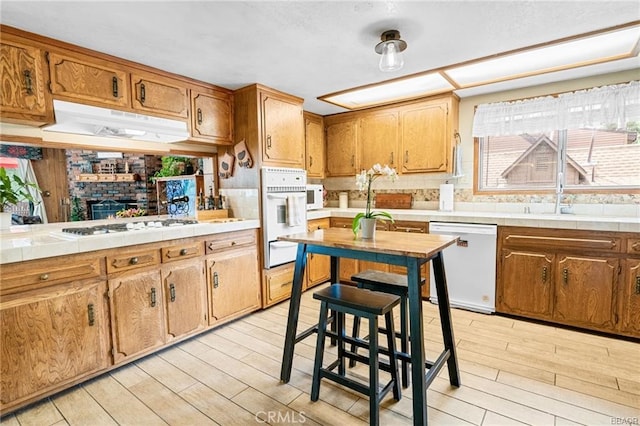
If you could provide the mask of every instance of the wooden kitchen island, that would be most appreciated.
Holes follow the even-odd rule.
[[[427,388],[443,366],[447,364],[451,384],[456,387],[460,386],[460,382],[443,261],[442,250],[455,242],[457,237],[441,235],[407,233],[403,234],[385,231],[378,231],[374,240],[355,239],[352,231],[347,229],[329,228],[306,233],[296,234],[280,237],[280,240],[298,243],[291,299],[290,303],[280,379],[285,383],[290,380],[295,344],[307,337],[315,331],[314,327],[298,334],[297,326],[307,253],[323,254],[331,257],[331,282],[337,284],[340,258],[351,258],[403,266],[407,268],[409,294],[408,301],[409,309],[412,371],[413,405],[413,419],[415,425],[427,425]],[[422,265],[431,260],[433,264],[444,344],[444,350],[433,363],[425,362],[420,269]],[[429,368],[426,374],[422,368],[414,368],[425,364]]]

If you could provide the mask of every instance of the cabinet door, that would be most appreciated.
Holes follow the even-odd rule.
[[[290,263],[274,268],[265,271],[262,296],[263,307],[269,306],[290,297],[292,289],[294,269],[294,263]]]
[[[173,339],[202,329],[207,325],[206,318],[206,293],[205,278],[202,260],[197,259],[190,261],[186,261],[163,267],[163,278],[164,296],[166,303],[166,326],[169,339]]]
[[[324,132],[322,117],[305,113],[305,136],[306,158],[306,163],[307,177],[318,178],[323,178],[325,170],[325,155]]]
[[[408,221],[396,221],[389,223],[389,230],[396,232],[425,233],[428,233],[428,222]],[[430,273],[429,269],[431,264],[430,261],[421,266],[421,277],[424,281],[421,293],[423,298],[428,299],[430,296]],[[389,271],[395,273],[406,275],[406,267],[395,265],[389,265]]]
[[[265,164],[304,168],[304,127],[302,105],[296,102],[278,98],[261,92],[262,138],[263,160]]]
[[[239,250],[231,250],[219,252],[211,255],[207,260],[207,275],[210,297],[209,320],[211,324],[260,308],[260,278],[258,266],[258,258],[256,246]]]
[[[113,346],[114,344],[114,362],[118,363],[125,358],[133,356],[164,344],[165,338],[163,294],[160,271],[155,269],[150,271],[136,272],[109,280],[109,289]]]
[[[451,136],[448,131],[449,109],[449,102],[445,101],[433,101],[402,110],[400,114],[401,126],[401,143],[402,173],[421,172],[444,172],[448,170],[451,142]]]
[[[40,124],[53,122],[53,116],[51,100],[45,89],[45,73],[46,69],[42,50],[4,36],[0,44],[0,66],[2,77],[2,86],[0,90],[0,108],[3,119],[7,118],[11,121]]]
[[[620,331],[624,333],[640,337],[640,259],[629,259],[625,261],[625,282],[620,292],[621,301],[620,306],[621,327]]]
[[[378,163],[392,167],[396,167],[397,158],[398,124],[398,114],[394,112],[384,113],[370,114],[363,116],[360,120],[360,125],[358,142],[360,154],[360,162],[361,168],[367,169],[371,168],[374,164]]]
[[[188,89],[177,82],[169,79],[164,79],[158,76],[150,75],[131,74],[131,84],[133,91],[132,107],[137,110],[180,118],[187,118],[188,114],[189,98]]]
[[[315,253],[309,253],[305,272],[306,278],[305,283],[307,288],[326,282],[330,280],[330,256],[322,255]],[[309,232],[321,229],[326,229],[330,227],[330,221],[327,217],[323,219],[309,220],[307,228]]]
[[[107,62],[81,56],[75,57],[52,52],[49,55],[51,88],[53,95],[73,100],[87,101],[89,103],[113,106],[130,107],[129,75],[124,71],[113,67]]]
[[[327,177],[342,176],[355,176],[358,170],[358,159],[356,158],[357,142],[357,119],[354,118],[349,120],[329,123],[325,121],[326,131],[326,141],[327,163],[326,167],[327,173]]]
[[[553,318],[571,325],[588,326],[610,329],[614,328],[614,294],[617,282],[619,260],[611,258],[592,258],[573,256],[561,256],[558,261],[557,268],[554,274],[556,283],[555,294],[556,298]]]
[[[233,109],[232,96],[221,92],[215,92],[208,94],[192,91],[192,137],[196,139],[209,140],[222,144],[231,144],[233,141]]]
[[[498,295],[498,302],[497,307],[499,311],[504,313],[521,314],[538,318],[550,319],[552,310],[552,296],[554,275],[553,267],[554,255],[550,255],[538,253],[521,252],[504,249],[501,253],[497,291]]]
[[[2,354],[0,358],[1,370],[1,385],[0,400],[3,408],[12,402],[24,397],[47,391],[57,385],[70,382],[80,376],[104,369],[109,366],[108,346],[109,338],[109,326],[105,295],[107,285],[103,282],[75,282],[41,291],[35,297],[5,298],[0,305],[0,326],[2,330]]]

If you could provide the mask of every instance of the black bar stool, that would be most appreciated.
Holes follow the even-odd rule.
[[[402,369],[402,384],[405,388],[409,386],[410,382],[410,376],[409,372],[410,358],[409,354],[408,309],[407,305],[408,299],[408,284],[406,275],[374,270],[366,270],[352,275],[351,280],[355,282],[359,288],[396,295],[400,297],[400,307],[401,313],[400,320],[400,332],[395,335],[400,339],[401,349],[400,357]],[[356,316],[353,322],[352,336],[357,337],[360,330],[360,318]],[[349,366],[354,368],[356,360],[351,358]],[[357,348],[353,344],[350,351],[357,352]],[[379,332],[385,332],[387,331],[380,327]],[[425,282],[422,278],[421,285]]]
[[[370,425],[379,425],[379,403],[392,388],[395,400],[400,400],[401,396],[395,345],[395,336],[392,310],[400,301],[400,297],[339,284],[334,284],[314,293],[313,297],[321,301],[320,315],[311,394],[311,401],[318,401],[321,379],[326,378],[368,396],[370,400]],[[369,341],[347,336],[345,330],[345,314],[351,314],[357,318],[363,317],[368,319],[370,335]],[[355,359],[369,365],[369,387],[345,375],[345,359]],[[328,335],[337,339],[337,360],[326,367],[322,368],[325,343],[325,338]],[[387,340],[387,349],[378,346],[378,318],[381,314],[385,316],[385,325]],[[346,350],[345,342],[369,349],[369,356],[365,357]],[[329,309],[335,312],[337,323],[337,331],[326,330]],[[381,390],[379,383],[379,369],[390,372],[392,378]],[[379,360],[379,353],[389,355],[389,364]],[[338,366],[338,373],[332,371]]]

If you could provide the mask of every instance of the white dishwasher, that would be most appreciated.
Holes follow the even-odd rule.
[[[496,260],[497,225],[458,223],[429,222],[429,233],[452,235],[460,237],[457,243],[443,250],[443,256],[450,306],[457,307],[484,313],[495,313]],[[437,305],[437,296],[433,268],[430,268],[430,300]]]

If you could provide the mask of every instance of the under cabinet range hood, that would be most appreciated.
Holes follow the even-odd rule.
[[[68,102],[57,100],[53,100],[56,123],[42,128],[43,131],[58,132],[94,136],[122,138],[142,141],[168,143],[185,141],[189,138],[189,134],[186,122],[121,111]]]

